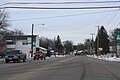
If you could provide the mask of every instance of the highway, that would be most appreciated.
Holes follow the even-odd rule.
[[[69,56],[65,57],[54,57],[44,60],[29,60],[24,63],[23,62],[19,63],[0,63],[0,80],[120,80],[120,62],[110,62],[102,60],[101,60],[90,58],[86,56]]]

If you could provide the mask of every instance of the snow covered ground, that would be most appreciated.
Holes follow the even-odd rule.
[[[51,55],[51,57],[65,57],[69,55],[58,55],[54,56],[56,55]]]
[[[91,55],[86,55],[89,57],[95,58],[108,61],[119,61],[120,63],[120,58],[112,57],[109,55],[103,55],[99,56],[93,55],[95,56]]]

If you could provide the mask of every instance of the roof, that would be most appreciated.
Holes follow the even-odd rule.
[[[35,48],[39,48],[43,50],[48,50],[46,48],[42,47],[37,47]]]
[[[4,39],[7,40],[27,40],[28,37],[32,37],[32,35],[22,35],[18,36],[5,36]],[[35,37],[38,35],[33,35]]]

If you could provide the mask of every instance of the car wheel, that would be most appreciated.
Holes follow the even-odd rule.
[[[43,58],[40,59],[43,60]]]
[[[34,60],[36,60],[35,56],[33,59]]]
[[[9,60],[5,60],[6,63],[9,63]]]
[[[17,59],[17,63],[20,63],[20,59]]]
[[[26,62],[26,59],[23,59],[23,62]]]
[[[46,58],[47,57],[44,57],[44,61]]]
[[[15,63],[17,61],[14,60],[13,62]]]

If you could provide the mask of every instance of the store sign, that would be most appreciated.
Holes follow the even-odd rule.
[[[32,38],[30,37],[28,37],[27,40],[28,44],[31,44],[32,42]],[[33,46],[36,46],[36,37],[33,37],[33,42]]]

